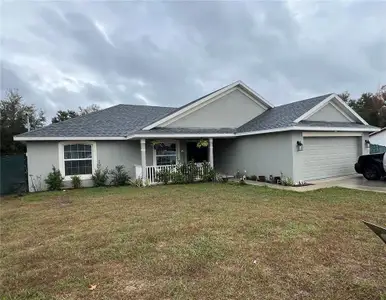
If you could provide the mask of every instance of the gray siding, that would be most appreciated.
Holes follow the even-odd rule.
[[[28,172],[29,190],[33,192],[31,177],[37,187],[38,187],[40,182],[42,189],[45,190],[46,186],[44,180],[52,169],[52,166],[59,167],[59,161],[58,142],[27,142],[27,160]],[[36,178],[40,176],[40,180]]]
[[[240,91],[236,90],[220,98],[182,118],[166,126],[167,127],[179,127],[198,128],[196,127],[205,128],[235,128],[240,126],[264,112],[264,108],[253,101]]]
[[[296,150],[296,141],[301,141],[304,145],[304,150],[307,145],[305,144],[302,132],[292,132],[292,143],[294,146],[293,158],[294,168],[294,174],[293,178],[295,182],[296,181],[304,180],[304,176],[303,171],[305,167],[304,165],[305,157],[305,151],[300,151],[300,152]],[[369,149],[365,147],[365,140],[368,139],[368,133],[364,133],[361,135],[363,136],[358,138],[359,142],[358,148],[358,155],[367,154],[369,153]],[[343,152],[346,149],[342,149]]]
[[[308,118],[307,120],[312,121],[316,121],[335,122],[351,122],[343,115],[333,106],[331,104],[327,104],[327,105],[313,115]]]
[[[214,165],[217,171],[227,174],[234,175],[238,170],[242,173],[246,171],[248,175],[280,176],[281,172],[286,176],[293,177],[293,153],[294,149],[292,133],[278,133],[259,135],[241,137],[236,139],[222,140],[215,140],[214,147]]]
[[[103,167],[113,168],[117,165],[124,165],[132,178],[134,174],[134,164],[141,165],[140,154],[140,141],[96,141],[97,153],[97,158]],[[58,142],[28,142],[27,145],[28,167],[28,175],[32,175],[35,179],[36,176],[41,176],[41,180],[43,189],[47,189],[44,180],[51,170],[53,165],[58,168],[59,166],[59,151]],[[84,187],[92,186],[92,180],[84,180],[82,183]],[[64,187],[71,187],[71,182],[65,180]],[[29,176],[30,191],[32,191],[31,181]]]

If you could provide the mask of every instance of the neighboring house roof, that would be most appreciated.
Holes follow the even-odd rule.
[[[195,128],[148,128],[170,116],[183,110],[190,106],[227,89],[233,88],[238,85],[244,88],[249,88],[241,82],[236,82],[197,99],[179,108],[137,105],[118,105],[93,113],[46,126],[42,128],[16,136],[14,140],[54,140],[109,139],[113,140],[144,137],[181,136],[198,136],[203,137],[212,135],[225,137],[291,130],[307,130],[313,128],[320,130],[324,129],[329,130],[364,131],[375,131],[379,129],[362,123],[336,122],[322,122],[301,120],[306,114],[335,97],[335,94],[328,94],[282,105],[277,107],[272,107],[269,103],[265,102],[268,108],[265,112],[236,129],[232,128],[215,128],[211,129]]]
[[[370,136],[374,136],[386,130],[386,127],[383,128],[379,131],[371,133],[370,132]]]
[[[176,108],[168,107],[149,106],[139,105],[127,105],[121,104],[89,114],[49,125],[45,127],[18,135],[17,137],[83,137],[87,138],[96,137],[108,137],[112,138],[121,137],[125,137],[130,133],[141,129],[148,124],[171,112],[176,110]]]

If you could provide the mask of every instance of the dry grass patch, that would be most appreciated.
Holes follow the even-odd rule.
[[[385,245],[360,222],[366,220],[385,225],[386,215],[386,200],[383,194],[342,189],[329,189],[306,193],[298,193],[251,186],[196,184],[192,185],[161,186],[142,189],[128,187],[116,188],[102,188],[34,194],[21,198],[2,198],[1,208],[0,295],[5,299],[220,299],[228,298],[257,299],[384,299],[386,294],[386,258]],[[96,284],[97,288],[91,292],[88,288],[88,284]]]

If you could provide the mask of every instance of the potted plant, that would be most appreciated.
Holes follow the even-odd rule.
[[[208,147],[209,143],[208,140],[201,139],[197,142],[196,147],[199,148],[204,147]]]

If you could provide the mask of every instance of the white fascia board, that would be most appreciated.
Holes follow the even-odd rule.
[[[294,119],[294,123],[297,123],[308,118],[317,112],[321,109],[331,100],[335,97],[334,94],[333,94],[328,97],[327,97],[322,101],[318,104],[312,108],[295,120]]]
[[[149,130],[162,124],[188,111],[189,111],[195,107],[204,103],[213,98],[234,87],[240,83],[236,82],[232,84],[221,89],[214,93],[207,96],[202,99],[187,106],[167,116],[143,128],[143,130]]]
[[[155,122],[144,127],[143,130],[149,130],[162,124],[166,123],[171,120],[181,115],[185,114],[189,114],[195,107],[200,106],[200,107],[207,102],[223,94],[223,93],[231,90],[238,86],[243,88],[260,101],[264,103],[269,109],[275,107],[265,99],[250,88],[241,81],[236,81],[235,83],[228,85],[214,93],[209,95],[208,96],[181,109]]]
[[[340,103],[348,110],[358,119],[365,125],[370,125],[357,113],[346,103],[337,95],[334,94],[335,97],[338,101]]]
[[[335,99],[343,106],[353,115],[365,125],[370,125],[361,117],[350,107],[337,95],[336,94],[332,94],[317,105],[305,113],[294,121],[295,123],[299,123],[299,122],[308,118],[320,110],[326,105],[333,99]],[[339,111],[342,112],[342,110]]]
[[[273,108],[274,106],[273,104],[268,101],[263,97],[248,86],[244,83],[241,81],[239,81],[239,84],[251,94],[253,95],[266,105],[269,108]]]
[[[278,132],[295,131],[315,131],[336,132],[373,132],[378,130],[380,129],[375,127],[369,128],[361,128],[339,127],[317,127],[297,126],[292,126],[288,127],[284,127],[282,128],[270,129],[250,132],[238,133],[237,132],[236,136],[243,136],[254,135],[272,133]]]
[[[168,134],[154,134],[148,133],[150,134],[144,133],[146,134],[135,134],[131,136],[128,136],[127,139],[149,138],[206,138],[204,137],[211,138],[209,137],[216,138],[227,138],[225,137],[231,138],[236,137],[234,133],[217,134],[201,133],[190,133],[182,134],[184,133]]]
[[[94,140],[125,140],[128,138],[124,137],[22,137],[14,136],[14,141],[64,141],[75,141]]]

